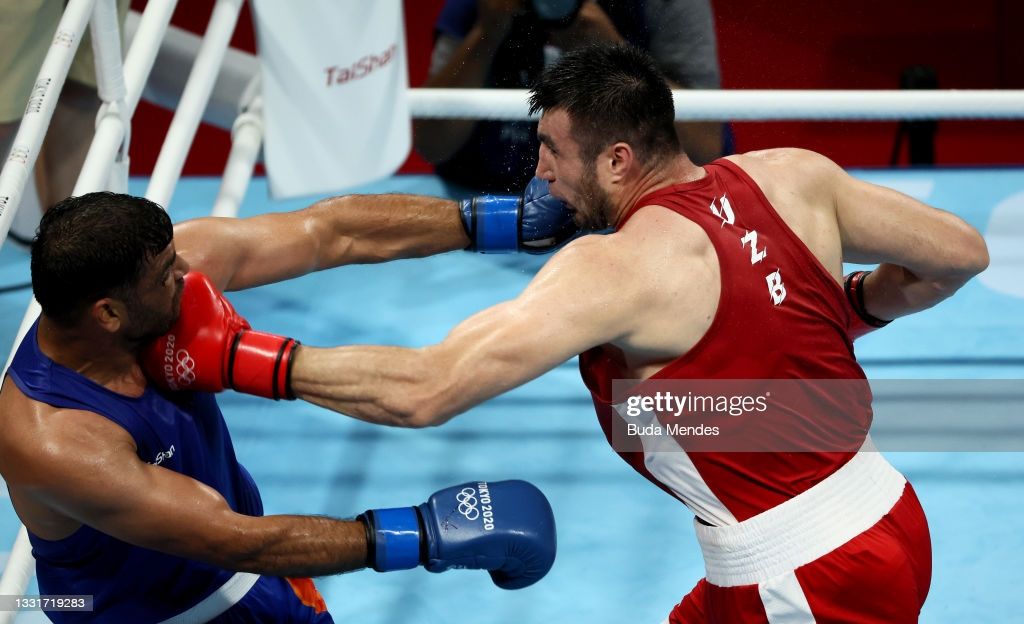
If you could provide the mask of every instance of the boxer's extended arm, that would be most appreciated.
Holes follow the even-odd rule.
[[[456,327],[442,343],[420,349],[374,346],[350,346],[322,350],[302,346],[296,351],[290,384],[296,397],[366,421],[397,426],[418,427],[439,424],[477,404],[535,378],[588,348],[626,336],[632,331],[646,299],[629,289],[640,289],[645,282],[634,274],[637,265],[619,256],[607,242],[608,237],[587,237],[576,240],[551,259],[518,298],[479,312]]]
[[[45,507],[66,517],[65,530],[73,530],[74,522],[85,524],[131,544],[232,570],[279,576],[322,576],[371,566],[382,572],[422,566],[435,573],[455,568],[487,569],[498,586],[514,590],[532,584],[548,573],[556,554],[555,524],[549,503],[536,487],[520,481],[466,483],[439,491],[420,506],[370,510],[352,522],[312,516],[248,516],[234,512],[217,491],[187,476],[140,460],[130,434],[102,416],[85,411],[59,410],[34,419],[35,427],[18,429],[12,434],[22,439],[8,445],[2,465],[14,500]],[[496,514],[489,519],[481,515],[460,525],[457,534],[446,531],[447,523],[463,501],[458,495],[468,489],[487,489]],[[178,449],[187,454],[195,449]]]
[[[345,264],[372,263],[402,258],[419,257],[466,248],[470,243],[462,224],[458,203],[440,198],[404,194],[340,196],[322,200],[305,209],[293,212],[267,214],[244,219],[204,218],[184,222],[174,226],[177,252],[190,263],[192,269],[206,273],[220,290],[237,290],[274,282]]]
[[[549,193],[547,182],[534,177],[519,197],[480,196],[460,203],[432,197],[412,195],[363,195],[341,196],[323,200],[306,209],[289,213],[276,213],[245,219],[202,218],[175,226],[176,248],[194,271],[206,274],[218,290],[239,290],[346,264],[381,262],[401,258],[420,257],[464,248],[485,253],[550,253],[578,233],[572,213],[564,203]]]
[[[366,531],[362,523],[321,517],[283,516],[251,517],[234,512],[217,491],[187,476],[140,460],[130,434],[104,417],[85,411],[61,410],[48,416],[50,424],[34,444],[29,442],[16,448],[21,457],[6,460],[8,478],[17,484],[18,491],[72,519],[132,544],[228,569],[280,576],[315,576],[359,569],[367,565]]]

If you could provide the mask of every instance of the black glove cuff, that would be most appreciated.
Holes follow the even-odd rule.
[[[886,327],[892,320],[884,320],[874,316],[867,312],[864,301],[864,281],[871,271],[857,271],[847,275],[844,286],[844,291],[851,306],[864,323],[870,326],[877,328]]]
[[[374,531],[371,527],[371,523],[367,517],[368,512],[364,512],[355,518],[355,521],[360,522],[363,526],[365,531],[367,552],[366,563],[366,567],[376,569],[376,540]]]
[[[470,242],[465,251],[477,251],[476,238],[477,221],[476,208],[476,197],[471,199],[461,200],[459,204],[460,222]]]
[[[424,518],[420,506],[416,506],[415,509],[419,530],[420,538],[420,565],[424,565],[428,562],[429,552],[429,548],[426,528]]]
[[[292,339],[292,344],[286,365],[285,378],[285,387],[284,400],[295,400],[296,396],[292,387],[292,373],[297,353],[298,347],[302,345],[300,341]]]

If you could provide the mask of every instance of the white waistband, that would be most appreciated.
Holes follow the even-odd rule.
[[[260,575],[242,572],[238,572],[228,579],[223,585],[197,604],[184,612],[161,622],[160,624],[202,624],[222,614],[241,600],[255,584],[259,579]]]
[[[758,584],[811,562],[834,550],[873,526],[894,506],[904,491],[906,480],[878,451],[861,451],[833,474],[803,493],[775,507],[737,524],[713,528],[695,520],[696,533],[703,552],[708,582],[721,587]]]

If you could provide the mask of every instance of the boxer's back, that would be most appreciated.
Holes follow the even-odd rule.
[[[750,517],[801,493],[839,468],[863,443],[871,420],[870,393],[846,332],[848,314],[840,284],[798,233],[799,229],[825,257],[838,251],[838,236],[826,226],[829,206],[783,185],[773,189],[774,201],[736,163],[719,160],[706,167],[707,175],[693,182],[661,188],[638,200],[610,243],[631,247],[646,279],[628,287],[636,310],[635,330],[612,344],[593,349],[580,356],[581,373],[593,393],[601,423],[615,447],[612,431],[618,417],[612,407],[624,399],[613,396],[611,381],[617,379],[686,380],[748,380],[764,391],[764,380],[851,380],[838,385],[806,386],[783,398],[777,387],[772,413],[777,420],[761,418],[744,422],[749,437],[724,443],[730,447],[702,447],[697,454],[688,440],[677,440],[676,453],[653,453],[618,450],[628,462],[660,486],[690,504],[704,519],[723,525]],[[637,385],[629,394],[644,393],[653,383]],[[788,221],[774,205],[785,201]],[[803,450],[798,462],[786,451]],[[747,438],[756,448],[742,446]]]
[[[604,348],[630,378],[645,379],[696,346],[710,329],[720,303],[723,282],[735,288],[739,280],[745,280],[749,301],[743,305],[750,316],[760,309],[761,321],[779,306],[787,307],[787,280],[797,280],[797,286],[821,299],[810,303],[818,316],[844,322],[845,306],[840,295],[842,252],[835,210],[825,189],[819,190],[806,177],[789,179],[788,158],[792,150],[771,150],[719,160],[708,167],[709,175],[696,181],[663,189],[643,197],[612,238],[636,269],[631,273],[644,275],[643,283],[629,285],[629,297],[645,299],[644,305],[636,307],[635,331]],[[674,209],[661,200],[674,195],[686,208]],[[834,334],[830,349],[845,351],[840,334]],[[812,320],[805,329],[808,333],[821,330]],[[793,332],[792,320],[775,322]]]

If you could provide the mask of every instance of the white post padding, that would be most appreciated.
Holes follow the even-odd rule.
[[[138,19],[131,22],[134,27],[132,31],[133,35],[123,69],[128,90],[127,98],[128,110],[133,113],[141,96],[147,80],[154,68],[154,63],[161,48],[161,42],[169,28],[170,20],[179,0],[148,0],[144,11]],[[126,22],[126,32],[128,32],[128,27]]]
[[[61,90],[93,9],[96,0],[70,0],[58,25],[51,47],[46,56],[33,87],[27,106],[9,155],[0,172],[0,248],[6,239],[27,180],[32,172]]]
[[[142,96],[146,101],[170,110],[176,109],[192,66],[195,62],[203,38],[172,25],[168,29],[162,41],[153,71],[146,83]],[[208,103],[203,115],[203,121],[226,130],[231,130],[239,111],[239,107],[248,84],[259,75],[259,64],[255,55],[233,48],[227,48]],[[139,13],[130,10],[125,21],[126,38],[131,40],[139,28]]]
[[[125,192],[127,187],[131,116],[126,103],[128,94],[124,74],[120,37],[119,17],[115,0],[98,0],[91,23],[92,37],[96,65],[97,91],[103,104],[97,118],[97,128],[106,117],[115,117],[121,125],[121,140],[107,180],[100,188],[118,192]]]
[[[90,25],[96,66],[97,91],[101,100],[105,102],[117,101],[125,98],[127,93],[124,77],[120,37],[119,18],[115,0],[97,0]]]
[[[146,194],[147,198],[166,208],[169,204],[196,131],[198,127],[236,24],[242,0],[217,0],[207,27],[202,44],[160,152]]]
[[[237,217],[242,202],[251,180],[254,168],[260,154],[264,132],[262,97],[260,93],[260,80],[258,74],[246,91],[246,101],[232,128],[232,146],[224,172],[220,189],[212,211],[212,217]]]
[[[126,176],[127,154],[124,149],[130,129],[129,121],[136,107],[160,46],[160,39],[167,29],[178,0],[149,0],[138,24],[136,32],[123,66],[125,97],[123,103],[116,101],[105,103],[100,112],[95,135],[72,194],[77,195],[105,188],[116,190],[121,187],[121,180]],[[112,164],[117,160],[121,171],[112,172]]]

